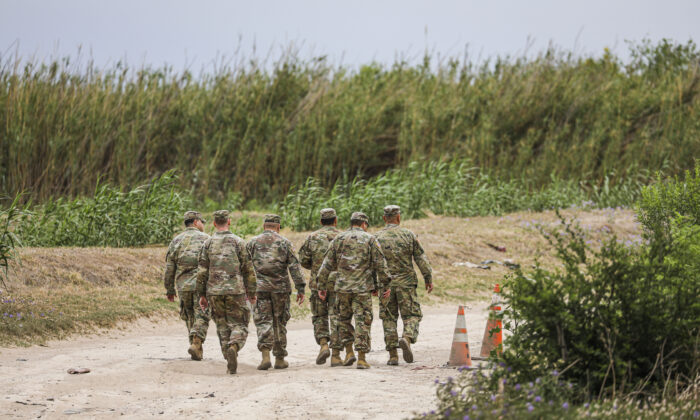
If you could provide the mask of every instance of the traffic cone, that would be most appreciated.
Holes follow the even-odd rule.
[[[452,345],[448,366],[471,366],[472,362],[470,352],[466,325],[466,321],[464,313],[464,307],[460,304],[458,311]]]
[[[496,350],[500,356],[502,349],[502,319],[498,316],[501,310],[500,301],[500,289],[499,284],[496,284],[494,290],[490,307],[489,318],[487,322],[481,348],[480,356],[486,358],[490,356],[492,350]]]

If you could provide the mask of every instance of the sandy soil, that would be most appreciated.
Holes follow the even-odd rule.
[[[449,357],[457,304],[437,307],[425,307],[419,340],[414,347],[416,362],[412,364],[401,363],[398,367],[387,367],[380,321],[375,310],[372,337],[374,350],[367,357],[373,369],[363,371],[350,367],[331,368],[314,364],[318,348],[313,338],[310,319],[291,322],[288,339],[290,369],[261,372],[256,370],[260,355],[256,347],[255,329],[251,322],[249,339],[239,357],[238,375],[226,375],[225,362],[220,352],[214,324],[210,324],[210,335],[205,344],[205,359],[200,362],[191,361],[186,352],[188,346],[183,324],[175,320],[156,323],[140,321],[125,330],[114,330],[98,335],[27,348],[0,349],[0,383],[4,396],[0,397],[0,418],[54,418],[70,416],[96,418],[125,416],[133,418],[156,417],[229,418],[233,415],[242,418],[338,418],[343,419],[402,418],[434,408],[435,396],[434,379],[454,375],[456,370],[442,367]],[[467,323],[472,353],[478,353],[487,315],[484,304],[471,304],[467,313]],[[91,368],[91,373],[71,376],[66,370],[79,367]]]

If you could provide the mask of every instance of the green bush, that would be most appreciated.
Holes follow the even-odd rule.
[[[126,247],[168,243],[181,222],[181,216],[188,202],[185,196],[178,191],[176,175],[170,171],[146,184],[125,192],[108,184],[97,184],[94,195],[70,200],[63,198],[48,200],[41,205],[32,208],[30,203],[11,226],[14,232],[26,246],[50,247],[59,246],[75,246],[79,247],[96,246]]]
[[[10,261],[16,258],[16,248],[22,245],[10,227],[21,214],[19,207],[19,196],[18,194],[7,208],[0,208],[0,282],[6,290],[5,280],[7,279]]]
[[[579,205],[598,207],[630,206],[637,200],[641,187],[648,178],[641,174],[611,186],[607,176],[601,187],[587,182],[566,181],[552,176],[549,183],[539,187],[525,179],[500,180],[470,165],[465,161],[454,161],[450,163],[434,162],[422,164],[415,162],[402,169],[395,169],[368,180],[356,178],[351,182],[338,182],[329,190],[324,189],[318,181],[310,178],[303,184],[294,188],[279,205],[279,209],[287,223],[295,230],[311,230],[318,224],[319,212],[324,207],[336,208],[341,225],[348,226],[351,212],[360,211],[367,213],[372,224],[382,223],[382,208],[388,204],[401,205],[404,219],[423,217],[425,210],[438,214],[466,217],[490,215],[499,215],[510,212],[526,210],[539,211]]]
[[[672,242],[672,223],[676,222],[676,226],[685,224],[700,225],[700,162],[696,162],[694,172],[686,171],[684,180],[675,177],[669,180],[662,180],[659,175],[655,184],[643,188],[637,211],[638,217],[644,228],[645,234],[655,246],[657,254],[663,257],[664,249]]]
[[[700,278],[696,275],[700,267],[700,231],[697,226],[682,226],[677,232],[678,241],[670,248],[665,260],[654,259],[649,246],[634,247],[620,242],[613,236],[599,244],[590,245],[584,231],[563,220],[563,232],[545,233],[562,265],[560,270],[552,271],[538,267],[531,273],[516,272],[504,285],[504,296],[508,306],[504,314],[506,329],[513,332],[505,344],[504,361],[522,376],[521,380],[530,379],[548,369],[567,369],[566,378],[583,391],[581,397],[586,399],[635,393],[658,395],[663,393],[665,384],[671,379],[688,384],[698,373],[698,338],[700,334]]]
[[[449,377],[445,380],[435,379],[438,401],[437,409],[415,416],[424,419],[480,420],[497,419],[591,419],[683,419],[698,418],[700,414],[697,403],[700,397],[700,381],[697,381],[683,391],[668,398],[660,399],[651,398],[641,401],[637,398],[626,396],[621,398],[596,400],[580,404],[574,403],[578,390],[574,384],[563,379],[560,371],[552,370],[530,381],[520,382],[513,369],[502,363],[471,369],[464,367],[458,369],[459,373],[454,377]]]

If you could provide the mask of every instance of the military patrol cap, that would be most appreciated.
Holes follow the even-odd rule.
[[[385,207],[384,208],[384,216],[390,217],[395,216],[401,214],[400,207],[396,205],[389,205]]]
[[[351,216],[351,221],[359,221],[364,222],[369,224],[369,220],[368,216],[364,213],[360,212],[353,212]]]
[[[279,215],[273,214],[266,214],[264,217],[264,223],[272,223],[281,224],[281,218]]]
[[[204,224],[207,221],[203,218],[201,213],[196,211],[188,211],[184,213],[184,219],[185,221],[192,220],[201,220]]]
[[[325,208],[320,211],[321,220],[322,219],[332,219],[337,217],[335,209],[331,208]]]
[[[213,213],[213,217],[216,224],[218,220],[218,224],[225,223],[226,220],[229,219],[230,213],[228,210],[218,210]]]

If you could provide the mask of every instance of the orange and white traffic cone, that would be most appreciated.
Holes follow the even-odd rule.
[[[494,350],[500,355],[502,351],[502,321],[499,315],[501,311],[500,300],[500,289],[499,284],[496,284],[494,290],[490,307],[489,318],[487,322],[481,348],[480,356],[485,358],[490,356],[491,352]]]
[[[472,362],[470,352],[464,311],[464,307],[460,304],[458,311],[452,345],[448,366],[471,366]]]

